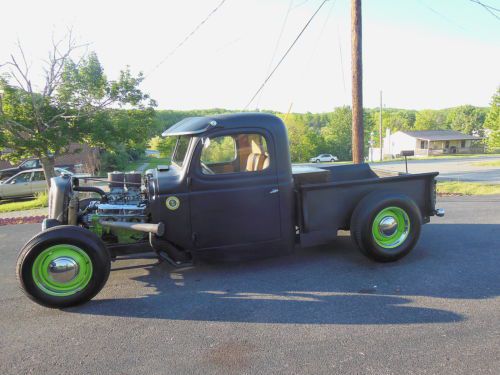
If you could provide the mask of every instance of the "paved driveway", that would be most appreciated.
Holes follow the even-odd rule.
[[[418,247],[403,260],[392,264],[377,264],[366,259],[354,248],[348,237],[339,238],[333,245],[298,252],[293,256],[241,263],[202,264],[194,268],[176,270],[151,258],[126,259],[115,262],[109,282],[95,300],[85,305],[63,311],[47,309],[32,303],[20,293],[13,273],[17,249],[38,230],[38,226],[28,225],[0,228],[0,374],[212,374],[497,374],[500,367],[500,197],[455,199],[450,197],[438,205],[447,209],[447,216],[425,225]]]

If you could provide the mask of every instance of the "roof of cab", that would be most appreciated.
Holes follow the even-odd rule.
[[[243,113],[235,113],[211,116],[203,117],[189,117],[184,119],[165,130],[162,134],[163,137],[170,136],[191,135],[195,135],[203,133],[212,127],[219,126],[228,127],[254,126],[268,128],[274,124],[282,124],[281,120],[277,117],[273,115],[265,113],[259,113],[245,112]]]

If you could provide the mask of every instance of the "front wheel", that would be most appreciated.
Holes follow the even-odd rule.
[[[408,254],[415,246],[419,238],[421,229],[421,215],[418,207],[413,200],[404,195],[378,194],[373,194],[363,198],[354,211],[351,220],[351,235],[362,252],[367,256],[377,261],[384,262],[389,262],[397,260]]]
[[[51,228],[39,233],[24,245],[18,257],[16,270],[17,276],[23,290],[28,297],[37,303],[47,307],[58,308],[70,307],[86,302],[94,297],[104,286],[110,273],[111,259],[108,251],[100,239],[93,233],[81,227],[64,225]]]

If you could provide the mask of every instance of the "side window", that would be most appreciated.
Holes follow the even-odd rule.
[[[16,184],[18,183],[22,183],[29,182],[31,177],[31,172],[27,173],[23,173],[14,178]]]
[[[34,172],[34,174],[32,180],[33,181],[44,181],[45,179],[44,172],[42,171],[36,171],[38,172]]]
[[[22,167],[26,169],[33,169],[38,167],[37,164],[37,160],[28,160],[22,164]]]
[[[270,159],[266,139],[262,135],[255,133],[243,133],[237,134],[203,139],[203,147],[200,159],[203,174],[220,174],[263,171],[268,168],[270,164]]]
[[[204,142],[204,147],[201,155],[201,159],[202,163],[209,165],[213,164],[228,163],[237,160],[236,145],[235,139],[231,136],[222,136],[224,137],[206,138]]]

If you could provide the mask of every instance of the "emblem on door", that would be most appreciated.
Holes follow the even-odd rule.
[[[167,197],[166,201],[166,205],[169,210],[176,210],[179,208],[180,204],[180,202],[178,198],[174,196],[169,196],[171,197]]]

